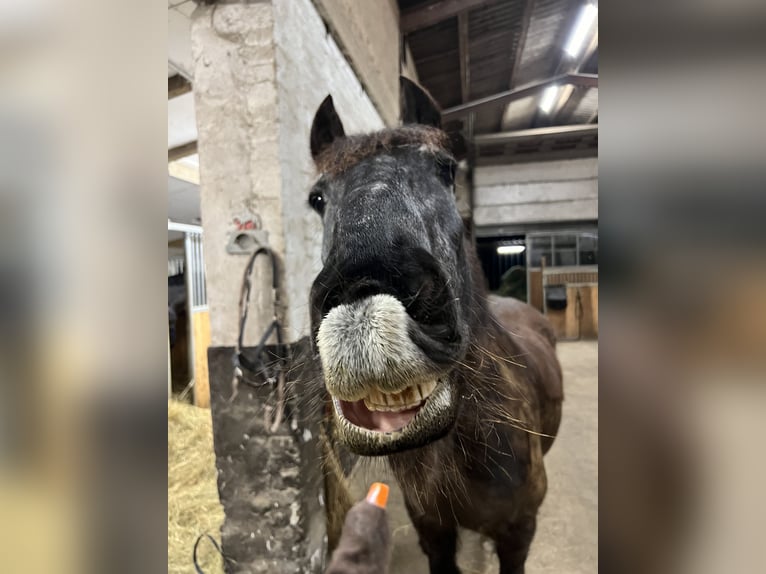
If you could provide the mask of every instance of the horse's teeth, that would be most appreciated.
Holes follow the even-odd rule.
[[[386,411],[391,409],[388,406],[379,404],[372,402],[365,397],[364,403],[368,410],[375,411]]]
[[[385,393],[375,388],[370,389],[367,397],[364,398],[364,404],[369,410],[376,411],[380,411],[397,412],[415,407],[430,396],[438,383],[434,381],[426,383],[422,383],[410,386],[399,392],[393,393]]]
[[[371,403],[378,405],[386,406],[388,403],[386,396],[377,389],[374,388],[370,390],[366,399]]]
[[[421,399],[421,397],[417,385],[412,386],[407,388],[401,392],[402,397],[404,402],[408,404],[417,404]]]
[[[432,393],[436,386],[436,382],[432,382],[424,383],[418,385],[421,395],[422,399],[426,399]]]

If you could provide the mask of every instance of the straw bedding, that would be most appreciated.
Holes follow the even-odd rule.
[[[213,447],[211,414],[209,409],[203,409],[175,401],[168,401],[168,574],[193,573],[192,551],[194,543],[200,534],[207,532],[216,539],[220,539],[220,527],[223,521],[223,511],[218,498],[217,477]],[[222,560],[209,541],[202,541],[198,553],[199,564],[207,574],[223,573]]]

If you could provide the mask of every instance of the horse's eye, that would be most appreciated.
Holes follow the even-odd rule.
[[[312,191],[309,196],[308,202],[312,209],[321,215],[323,214],[325,206],[325,199],[323,193],[320,191]]]
[[[447,185],[453,185],[455,181],[456,169],[456,162],[450,158],[446,160],[439,163],[439,175],[443,182]]]

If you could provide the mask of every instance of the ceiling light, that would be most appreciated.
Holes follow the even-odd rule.
[[[542,112],[548,114],[551,110],[556,100],[556,96],[558,95],[559,87],[558,85],[552,85],[545,89],[543,93],[539,103],[539,107]]]
[[[525,252],[525,246],[520,244],[513,244],[511,245],[502,245],[497,247],[497,254],[501,255],[518,254]]]
[[[578,56],[584,45],[588,34],[597,18],[598,13],[598,9],[595,4],[587,3],[581,10],[572,32],[564,49],[567,54],[573,58]]]

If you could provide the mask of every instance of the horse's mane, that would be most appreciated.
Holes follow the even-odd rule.
[[[433,153],[446,152],[449,140],[447,134],[443,131],[433,127],[422,125],[408,125],[402,127],[383,130],[369,134],[348,136],[337,140],[321,152],[316,159],[317,168],[320,173],[332,176],[339,175],[358,162],[381,152],[389,151],[393,148],[407,146],[425,146],[424,150]]]

